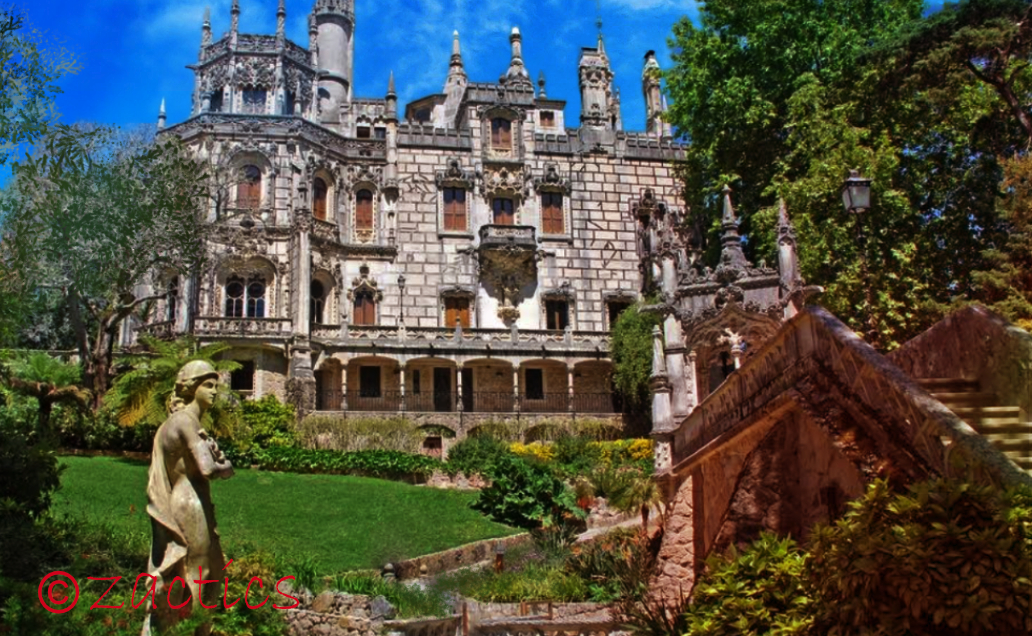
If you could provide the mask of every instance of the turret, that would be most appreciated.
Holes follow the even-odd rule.
[[[642,88],[645,101],[646,113],[646,133],[658,137],[670,137],[670,125],[663,121],[663,114],[666,109],[660,86],[661,70],[655,56],[655,52],[651,50],[645,54],[645,60],[642,75]]]
[[[316,0],[312,12],[317,37],[318,63],[320,73],[318,86],[320,97],[321,121],[329,123],[340,123],[340,106],[349,102],[352,94],[353,78],[354,35],[355,23],[354,0]]]
[[[533,92],[533,84],[529,78],[529,74],[522,60],[522,37],[518,27],[513,27],[510,35],[511,53],[511,58],[509,67],[504,77],[504,84],[511,87],[528,88]]]
[[[590,128],[613,130],[618,116],[618,107],[613,97],[612,84],[614,75],[604,48],[603,39],[600,32],[596,48],[582,48],[578,66],[581,97],[581,124]]]

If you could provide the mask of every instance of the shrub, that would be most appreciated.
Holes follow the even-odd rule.
[[[543,462],[548,462],[554,458],[554,447],[552,444],[537,441],[525,444],[519,442],[515,442],[509,445],[509,449],[515,454],[521,457],[528,458]]]
[[[771,634],[805,634],[812,623],[811,602],[805,582],[805,553],[790,539],[780,539],[771,533],[761,533],[760,538],[740,553],[733,546],[726,556],[714,555],[707,562],[707,569],[696,583],[692,593],[692,603],[685,611],[686,633],[692,636],[755,636]]]
[[[258,400],[246,400],[241,403],[239,411],[241,419],[248,429],[252,443],[260,447],[275,446],[293,446],[297,440],[297,435],[294,429],[295,412],[293,406],[281,403],[274,394],[268,394]]]
[[[435,458],[386,450],[367,450],[348,453],[328,450],[316,450],[283,446],[271,446],[267,448],[253,448],[242,452],[230,445],[223,449],[232,463],[243,466],[252,465],[261,469],[301,473],[345,474],[402,480],[418,480],[429,476],[432,472],[443,468],[444,464]]]
[[[584,513],[576,504],[575,496],[568,486],[544,467],[527,462],[507,452],[498,457],[489,474],[493,484],[482,490],[473,505],[474,508],[494,518],[498,522],[527,529],[583,518]]]
[[[816,529],[811,539],[812,566],[808,570],[818,608],[816,625],[822,633],[837,635],[872,633],[906,633],[915,635],[1020,634],[1032,632],[1032,581],[1032,492],[1002,492],[996,488],[940,479],[912,485],[907,493],[893,494],[885,482],[877,481],[836,525]]]
[[[411,453],[418,453],[427,434],[452,434],[450,430],[440,427],[417,427],[413,421],[403,417],[376,417],[346,418],[335,415],[312,414],[306,417],[301,423],[298,432],[302,445],[309,448],[331,449],[342,451],[355,451],[379,449]]]
[[[631,605],[647,596],[649,583],[654,572],[661,536],[649,538],[631,529],[615,529],[594,540],[573,545],[566,561],[566,570],[586,581],[592,598],[596,602],[620,602],[619,607]]]
[[[439,578],[436,587],[442,591],[456,591],[464,596],[484,602],[521,602],[528,601],[576,602],[588,600],[590,592],[584,581],[576,575],[565,572],[561,566],[553,566],[531,563],[517,571],[506,571],[498,573],[488,570],[469,570],[452,573]]]
[[[462,472],[467,475],[478,473],[492,479],[493,472],[502,458],[514,456],[508,444],[492,436],[486,435],[480,435],[473,437],[468,437],[454,445],[448,452],[447,470],[452,474]]]
[[[371,596],[369,597],[383,596],[396,608],[399,618],[424,617],[445,617],[451,614],[447,601],[442,593],[435,589],[425,589],[415,586],[409,586],[396,582],[384,580],[377,572],[347,572],[330,577],[330,588],[347,594]]]

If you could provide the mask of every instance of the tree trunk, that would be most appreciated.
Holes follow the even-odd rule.
[[[90,356],[87,367],[90,371],[93,383],[91,401],[91,408],[94,412],[98,411],[102,404],[103,398],[109,387],[109,378],[112,365],[115,336],[112,329],[117,329],[117,321],[112,320],[118,315],[106,312],[102,317]]]
[[[39,406],[39,430],[41,435],[48,435],[50,432],[50,428],[49,423],[52,411],[53,401],[47,397],[39,396],[37,398]]]

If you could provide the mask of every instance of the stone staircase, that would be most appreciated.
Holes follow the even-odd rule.
[[[916,380],[922,387],[974,429],[985,437],[1022,469],[1032,473],[1032,422],[1021,422],[1020,407],[1001,405],[996,393],[980,392],[977,382],[958,378],[928,378]]]

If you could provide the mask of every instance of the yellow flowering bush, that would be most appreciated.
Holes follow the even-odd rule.
[[[627,439],[605,442],[594,442],[590,445],[597,448],[604,466],[610,466],[627,463],[652,460],[653,456],[653,440],[642,438],[637,439]]]
[[[551,461],[554,457],[554,449],[551,442],[540,442],[536,441],[529,444],[525,444],[517,442],[510,444],[510,450],[515,454],[522,457],[531,457],[544,462]]]

